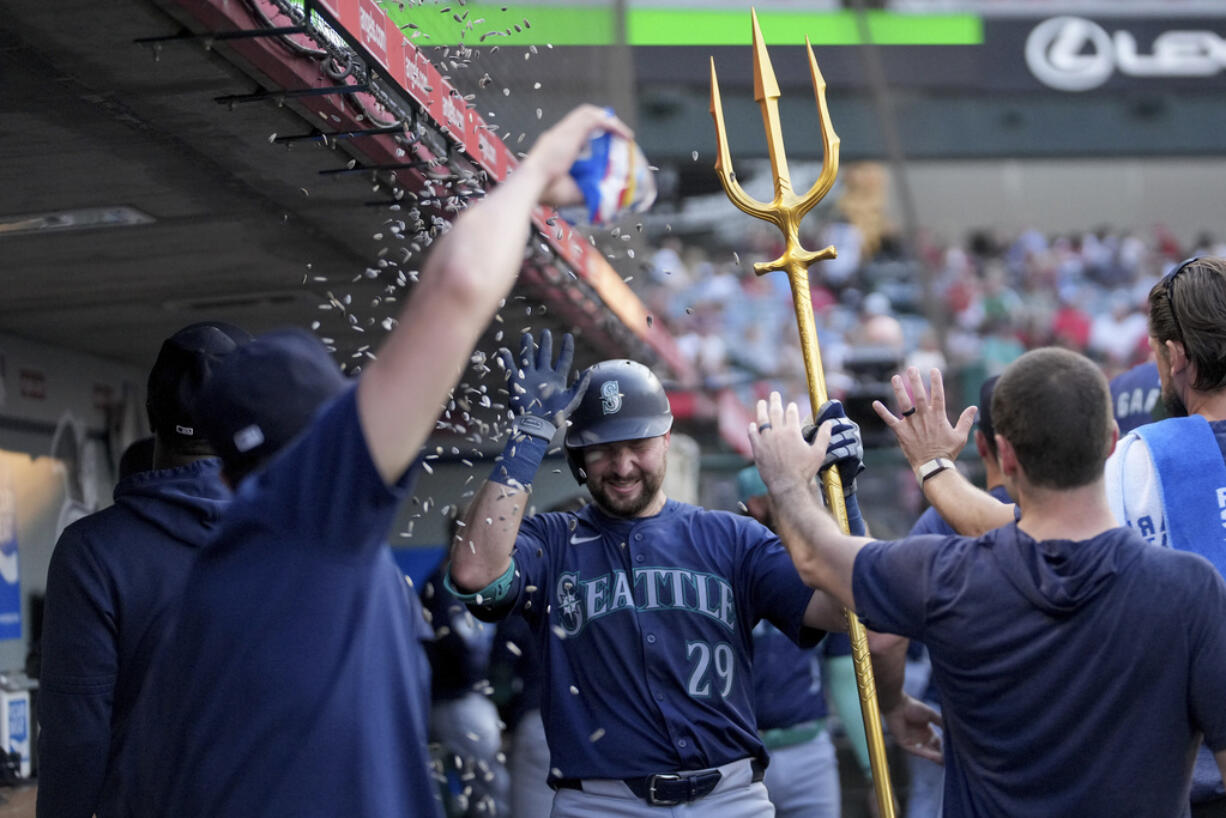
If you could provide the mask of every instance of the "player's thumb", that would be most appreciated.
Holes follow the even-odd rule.
[[[961,440],[965,440],[968,436],[977,416],[977,407],[973,406],[969,406],[960,415],[955,428]]]

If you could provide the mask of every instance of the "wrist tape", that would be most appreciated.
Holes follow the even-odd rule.
[[[514,434],[529,435],[550,442],[557,433],[557,427],[550,421],[535,415],[527,414],[518,416],[514,421],[512,426]]]
[[[530,434],[512,432],[502,454],[500,455],[490,476],[490,480],[515,488],[526,488],[530,486],[548,448],[549,440]]]

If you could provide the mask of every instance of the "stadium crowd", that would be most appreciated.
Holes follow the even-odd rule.
[[[1205,233],[1190,245],[1181,244],[1169,230],[1156,226],[1150,233],[1106,228],[1074,234],[1048,235],[1032,229],[1008,237],[989,231],[974,232],[958,243],[921,233],[916,252],[904,254],[898,240],[887,233],[865,241],[865,232],[846,219],[832,222],[802,241],[809,248],[835,244],[840,257],[811,267],[810,289],[830,393],[842,397],[853,381],[863,347],[892,352],[901,364],[945,371],[947,380],[967,383],[965,397],[972,402],[983,379],[999,373],[1024,351],[1054,344],[1089,356],[1109,378],[1149,358],[1146,328],[1146,297],[1153,284],[1185,257],[1223,254],[1226,245]],[[748,401],[777,388],[785,395],[804,395],[804,374],[788,282],[782,272],[760,277],[752,272],[752,264],[774,258],[783,250],[776,234],[763,230],[753,234],[748,246],[714,251],[667,234],[651,256],[650,273],[639,292],[651,310],[667,324],[707,389],[735,385]],[[932,307],[925,310],[922,280],[930,280]]]

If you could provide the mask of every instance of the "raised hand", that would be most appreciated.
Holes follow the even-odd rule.
[[[584,202],[582,193],[569,173],[570,168],[586,145],[589,138],[598,131],[609,131],[628,139],[633,139],[633,133],[624,123],[608,110],[592,105],[581,105],[574,109],[565,117],[540,135],[517,172],[537,170],[542,174],[545,185],[540,198],[541,203],[557,207]]]
[[[946,415],[945,395],[940,371],[931,369],[931,394],[926,390],[917,367],[908,367],[905,373],[910,390],[905,388],[902,376],[896,374],[890,379],[895,395],[898,415],[894,414],[879,401],[873,401],[873,409],[896,436],[903,452],[913,469],[936,458],[956,459],[965,443],[976,416],[977,407],[969,406],[961,413],[956,424],[951,426]]]
[[[574,350],[573,337],[568,333],[564,334],[556,365],[553,361],[553,345],[550,330],[541,331],[539,347],[531,333],[523,333],[521,341],[521,348],[518,360],[505,348],[499,350],[498,355],[508,375],[509,405],[516,416],[516,429],[521,432],[551,439],[554,433],[579,403],[588,381],[586,376],[567,388],[567,381],[573,360]]]
[[[808,484],[825,461],[832,431],[837,421],[831,420],[817,427],[808,440],[802,433],[799,410],[796,403],[790,401],[785,411],[779,392],[772,392],[768,400],[759,400],[757,406],[757,421],[749,426],[749,435],[754,457],[764,482],[772,492],[792,483]]]

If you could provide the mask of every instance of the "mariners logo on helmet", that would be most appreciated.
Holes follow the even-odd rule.
[[[605,415],[617,413],[622,408],[622,396],[619,385],[618,380],[610,380],[605,382],[600,388],[602,411]]]

